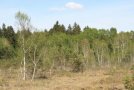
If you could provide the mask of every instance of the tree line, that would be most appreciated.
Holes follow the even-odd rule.
[[[91,28],[87,26],[82,30],[80,26],[75,22],[73,26],[69,24],[67,28],[62,24],[61,24],[57,21],[50,30],[38,31],[32,31],[33,27],[32,29],[30,22],[30,18],[24,13],[18,12],[15,17],[18,23],[19,31],[18,29],[16,33],[13,27],[11,26],[7,26],[3,24],[0,29],[0,61],[6,60],[6,62],[13,62],[8,64],[8,68],[10,66],[22,68],[21,69],[23,80],[25,80],[29,74],[33,80],[38,73],[41,69],[41,72],[48,72],[50,76],[51,75],[55,72],[60,70],[77,72],[87,70],[91,68],[99,67],[101,68],[106,67],[119,66],[123,66],[134,62],[134,32],[133,30],[128,32],[120,32],[118,33],[116,28],[104,29]]]

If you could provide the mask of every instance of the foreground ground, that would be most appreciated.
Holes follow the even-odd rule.
[[[3,76],[1,75],[2,78],[0,82],[0,90],[125,90],[123,83],[123,78],[131,72],[127,70],[117,70],[111,69],[109,70],[90,70],[83,73],[74,73],[66,72],[57,74],[50,78],[46,79],[39,79],[32,81],[29,80],[23,81],[14,77],[12,77],[8,74],[7,76]]]

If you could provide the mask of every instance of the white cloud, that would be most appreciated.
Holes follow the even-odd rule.
[[[55,7],[57,8],[50,8],[51,11],[57,11],[55,12],[59,11],[57,12],[63,11],[66,9],[62,7],[63,8],[59,8]]]
[[[64,6],[67,8],[77,10],[84,8],[82,7],[84,6],[78,3],[73,2],[69,2]]]
[[[79,10],[83,9],[83,5],[75,2],[70,2],[66,3],[63,7],[58,7],[50,8],[50,11],[61,12],[67,9],[78,10]]]

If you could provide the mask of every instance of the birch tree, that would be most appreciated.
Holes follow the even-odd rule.
[[[93,46],[94,52],[94,54],[98,65],[101,66],[103,65],[104,67],[104,61],[106,57],[107,59],[108,54],[107,56],[108,50],[107,49],[107,45],[103,40],[99,41],[101,40],[95,40],[94,43],[94,48]],[[108,59],[107,63],[108,61],[108,65],[109,67],[110,62]]]
[[[32,44],[29,51],[30,52],[32,53],[29,53],[30,61],[32,61],[33,67],[32,77],[31,81],[33,81],[35,77],[37,69],[40,64],[38,63],[42,62],[39,60],[41,60],[43,55],[45,55],[46,51],[45,48],[43,48],[45,40],[44,37],[44,35],[40,34],[40,33],[36,35],[34,32],[31,38],[29,38],[32,42]]]
[[[26,46],[26,43],[29,41],[26,41],[26,39],[24,31],[29,30],[30,30],[30,19],[27,14],[23,13],[19,11],[19,12],[16,13],[15,18],[17,22],[18,28],[20,32],[20,36],[19,34],[20,39],[19,39],[21,46],[20,44],[23,54],[23,59],[21,63],[23,65],[23,69],[21,70],[23,74],[23,80],[26,80],[26,54],[30,46]]]
[[[81,41],[82,46],[81,44],[82,47],[82,51],[84,59],[84,61],[83,62],[86,69],[88,68],[89,60],[90,54],[90,50],[89,43],[87,39],[85,39]]]

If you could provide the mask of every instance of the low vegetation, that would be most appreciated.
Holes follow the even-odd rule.
[[[33,81],[27,79],[25,81],[21,79],[20,74],[18,73],[19,75],[17,75],[16,71],[15,71],[11,73],[9,71],[11,70],[8,70],[8,75],[6,72],[3,77],[3,81],[0,82],[0,90],[25,90],[23,89],[30,90],[125,90],[124,83],[123,79],[124,79],[129,71],[128,69],[121,69],[115,70],[111,75],[111,70],[109,69],[92,69],[87,71],[86,71],[82,73],[81,72],[77,73],[69,72],[58,72],[51,77],[45,78],[37,78]],[[131,90],[133,90],[132,88]]]

